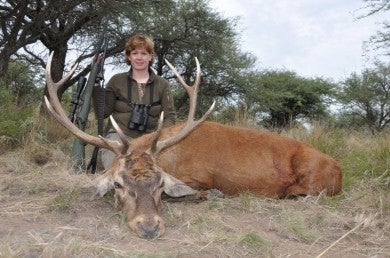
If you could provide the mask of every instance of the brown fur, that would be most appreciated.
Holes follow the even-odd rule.
[[[283,197],[301,195],[316,195],[323,191],[330,195],[340,193],[342,185],[341,181],[342,177],[341,171],[336,161],[327,155],[302,142],[273,133],[224,125],[211,122],[204,122],[201,126],[179,143],[165,150],[158,158],[158,165],[165,171],[195,189],[218,189],[224,193],[233,195],[244,191],[248,191],[268,197]],[[167,137],[177,131],[180,124],[163,131],[162,138]]]
[[[162,182],[161,173],[155,168],[154,163],[150,156],[145,153],[141,154],[137,154],[131,153],[130,155],[119,158],[115,160],[112,169],[108,172],[112,178],[115,189],[115,203],[118,210],[122,210],[126,216],[126,220],[130,228],[136,232],[141,238],[156,238],[165,232],[165,223],[159,215],[161,208],[161,204]]]
[[[143,238],[157,238],[165,232],[165,224],[160,215],[161,196],[162,190],[174,197],[179,197],[188,195],[197,196],[203,196],[201,192],[197,192],[192,189],[204,190],[217,189],[225,194],[234,195],[244,191],[249,191],[258,195],[276,198],[281,198],[305,195],[317,195],[323,192],[329,195],[334,195],[340,193],[342,186],[342,174],[337,162],[329,156],[302,142],[273,133],[224,125],[212,122],[204,122],[181,141],[161,152],[156,160],[147,152],[155,136],[155,132],[130,141],[128,155],[117,156],[111,169],[97,179],[96,188],[101,196],[114,184],[116,205],[123,210],[130,228]],[[162,130],[160,139],[163,140],[177,134],[183,125],[176,125]],[[115,185],[120,184],[119,189]]]
[[[199,120],[194,120],[197,93],[200,80],[200,65],[196,58],[197,72],[194,86],[188,86],[173,66],[168,61],[167,63],[188,93],[190,100],[189,116],[186,125],[176,125],[161,131],[161,137],[159,137],[162,119],[156,133],[152,133],[135,139],[129,143],[113,118],[111,122],[121,138],[121,142],[113,141],[88,135],[70,122],[58,99],[57,90],[75,72],[76,66],[61,80],[55,84],[52,80],[50,68],[53,54],[51,54],[46,67],[46,80],[51,102],[45,97],[47,108],[54,117],[71,132],[82,140],[93,145],[111,150],[117,155],[111,168],[96,179],[94,187],[94,195],[102,196],[111,189],[115,188],[115,204],[124,211],[129,227],[142,238],[157,238],[165,232],[164,222],[160,216],[161,195],[162,191],[173,197],[179,197],[198,194],[194,189],[217,189],[226,194],[237,194],[243,191],[249,191],[260,195],[279,198],[299,195],[318,194],[323,191],[330,196],[341,192],[341,170],[335,160],[306,144],[277,134],[235,127],[204,121],[213,109],[215,102]]]

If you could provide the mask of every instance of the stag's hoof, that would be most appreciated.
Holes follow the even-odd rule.
[[[219,198],[224,198],[224,194],[219,190],[215,189],[211,189],[206,191],[208,194],[208,199]]]

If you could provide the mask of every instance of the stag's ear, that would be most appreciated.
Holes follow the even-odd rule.
[[[167,172],[162,172],[162,178],[164,181],[164,191],[168,196],[173,197],[181,197],[189,195],[193,195],[199,192],[195,190],[190,187],[183,182],[166,173]]]

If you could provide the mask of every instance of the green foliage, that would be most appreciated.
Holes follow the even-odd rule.
[[[341,158],[345,156],[345,150],[341,149],[340,146],[345,146],[346,142],[345,136],[345,132],[341,130],[336,129],[331,131],[326,129],[315,128],[308,136],[306,142],[310,144],[321,151],[335,158]]]
[[[355,186],[359,182],[375,178],[385,190],[390,186],[390,135],[388,132],[387,134],[383,134],[373,137],[361,135],[359,139],[353,139],[356,141],[360,141],[360,143],[354,143],[353,149],[352,147],[346,156],[340,160],[341,166],[343,170],[343,184],[345,191]]]
[[[164,59],[166,59],[174,65],[187,83],[193,84],[195,76],[195,56],[200,60],[202,75],[202,84],[199,92],[197,114],[204,113],[215,99],[225,99],[232,98],[239,90],[239,78],[242,72],[250,68],[254,62],[254,58],[246,53],[242,53],[239,44],[237,34],[234,30],[237,20],[224,18],[219,14],[209,8],[207,1],[195,1],[159,1],[143,9],[142,17],[134,16],[128,18],[137,20],[140,30],[152,36],[156,44],[156,60],[154,67],[158,74],[170,80],[174,90],[175,105],[179,113],[179,117],[186,116],[188,109],[188,97],[166,65]]]
[[[366,132],[342,129],[330,129],[323,124],[317,123],[308,131],[302,128],[296,127],[282,132],[282,134],[310,144],[314,147],[327,154],[339,162],[343,175],[343,191],[345,194],[365,182],[375,180],[377,184],[378,189],[388,190],[390,186],[390,132],[385,131],[380,134],[374,135]],[[329,200],[337,201],[339,197],[333,197]]]
[[[165,64],[165,58],[174,64],[187,82],[192,83],[194,78],[195,70],[194,57],[198,57],[202,68],[202,83],[197,112],[202,114],[216,98],[227,99],[232,97],[238,90],[237,78],[242,71],[250,68],[255,59],[247,53],[242,53],[236,31],[236,19],[224,18],[218,13],[211,9],[207,0],[178,1],[117,1],[73,1],[62,3],[60,9],[58,1],[39,1],[35,4],[24,2],[19,14],[21,20],[32,20],[27,24],[21,24],[20,32],[34,26],[33,35],[39,32],[40,37],[35,37],[29,52],[17,53],[33,63],[44,64],[43,60],[47,60],[47,52],[55,51],[52,66],[52,77],[57,82],[68,68],[69,55],[71,64],[76,59],[80,65],[72,78],[59,89],[60,98],[67,88],[74,84],[81,75],[86,75],[90,70],[91,53],[96,45],[97,36],[103,29],[104,21],[108,20],[107,33],[108,42],[107,61],[118,65],[123,65],[123,48],[128,37],[136,33],[146,33],[155,39],[156,60],[154,67],[158,74],[170,79],[174,87],[178,85],[176,80]],[[188,106],[188,97],[179,86],[175,96],[175,104],[179,114],[187,114]],[[11,21],[15,19],[13,12],[5,12],[7,18]],[[73,28],[73,31],[64,30],[60,28]],[[19,41],[20,47],[24,46],[25,42]],[[12,22],[8,22],[6,28],[11,27]],[[46,8],[37,9],[36,4]],[[41,51],[43,45],[46,51]]]
[[[219,113],[212,118],[213,119],[221,123],[226,124],[242,126],[242,127],[255,128],[257,127],[255,115],[252,114],[250,109],[244,103],[240,103],[236,105],[238,106],[227,106],[222,109]]]
[[[11,105],[13,102],[13,97],[10,91],[7,89],[3,87],[0,87],[0,108],[5,108],[7,106]],[[0,84],[2,84],[2,81],[0,81]]]
[[[18,61],[14,61],[9,63],[7,72],[4,77],[0,81],[0,87],[1,91],[0,96],[1,103],[6,103],[10,104],[12,102],[19,106],[23,106],[38,102],[41,97],[43,85],[42,84],[43,81],[41,75],[37,72],[33,66],[31,66],[24,62]]]
[[[343,104],[344,108],[340,115],[341,123],[338,124],[344,124],[349,127],[358,127],[363,125],[368,127],[372,133],[377,133],[389,127],[390,121],[390,63],[386,65],[382,63],[376,63],[375,68],[364,70],[361,75],[354,73],[343,82],[343,86],[337,96],[338,100]]]
[[[12,107],[6,108],[0,108],[0,135],[2,135],[17,139],[22,140],[31,127],[32,125],[32,115],[35,109],[31,108],[24,108],[22,109],[10,106]]]
[[[330,97],[334,85],[320,78],[312,79],[304,78],[299,76],[295,73],[290,71],[283,71],[271,70],[258,73],[258,72],[251,74],[247,83],[243,85],[247,97],[253,111],[259,116],[263,117],[263,122],[266,127],[271,128],[275,127],[280,128],[286,128],[296,123],[298,119],[309,119],[307,120],[317,119],[326,115],[326,106],[327,108],[326,97]]]
[[[33,118],[34,108],[33,106],[21,108],[22,107],[18,107],[12,103],[12,97],[10,96],[8,91],[0,88],[0,98],[4,99],[3,105],[0,106],[0,136],[12,139],[13,144],[22,143],[28,136],[33,124]]]
[[[2,139],[7,139],[7,145],[11,147],[25,142],[28,137],[33,125],[33,120],[35,109],[35,104],[40,97],[39,96],[40,89],[37,85],[38,78],[34,72],[26,63],[20,62],[12,62],[9,66],[8,72],[0,81],[0,134]]]

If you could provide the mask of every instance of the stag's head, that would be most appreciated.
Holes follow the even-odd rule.
[[[120,137],[120,141],[113,141],[100,136],[98,137],[90,135],[81,130],[70,121],[61,105],[57,95],[58,90],[72,75],[76,69],[76,64],[71,71],[57,83],[52,82],[51,69],[52,54],[49,59],[46,68],[46,79],[49,95],[49,99],[45,97],[47,107],[50,112],[64,127],[81,140],[95,146],[113,151],[116,155],[111,168],[98,178],[96,189],[98,195],[103,196],[108,190],[115,189],[115,203],[118,209],[122,210],[125,215],[128,226],[142,238],[156,238],[162,235],[165,230],[164,221],[161,217],[161,195],[163,191],[173,197],[179,197],[197,192],[159,168],[156,162],[157,157],[161,151],[181,141],[204,121],[214,108],[214,102],[204,115],[198,120],[194,120],[197,94],[200,81],[200,65],[196,58],[197,70],[194,86],[188,86],[174,67],[167,60],[166,62],[189,95],[190,107],[187,121],[175,135],[161,139],[163,114],[162,112],[156,132],[142,136],[129,142],[126,136],[111,116],[111,122]]]

